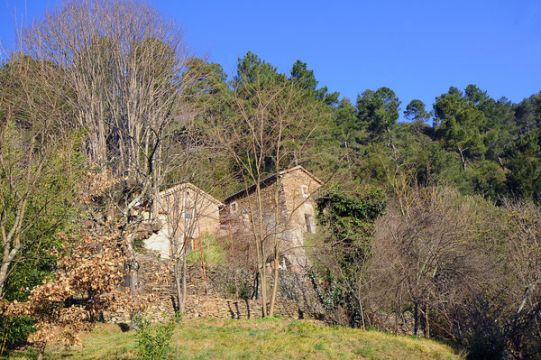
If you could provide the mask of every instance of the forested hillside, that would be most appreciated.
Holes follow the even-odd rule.
[[[360,82],[357,99],[349,99],[319,83],[315,71],[300,59],[284,74],[251,51],[239,57],[235,74],[226,74],[221,66],[190,54],[178,29],[150,7],[129,1],[76,1],[67,3],[24,31],[21,48],[11,53],[0,66],[0,235],[3,247],[0,270],[0,352],[30,343],[42,354],[47,343],[76,343],[78,334],[100,320],[100,313],[121,303],[138,315],[149,300],[137,295],[137,235],[145,231],[141,209],[150,209],[154,195],[174,184],[190,181],[219,199],[292,166],[301,165],[326,182],[317,199],[319,231],[305,244],[312,263],[306,274],[325,312],[321,315],[328,323],[434,337],[467,352],[471,358],[541,359],[541,91],[517,103],[494,98],[474,84],[460,90],[452,85],[429,105],[415,99],[404,105],[391,88],[365,89]],[[264,257],[256,272],[265,277],[265,260],[279,261],[278,251]],[[120,284],[127,284],[126,291],[117,293]]]
[[[260,91],[287,85],[295,87],[302,99],[302,106],[311,109],[319,107],[310,120],[317,123],[299,124],[298,137],[303,138],[302,130],[309,126],[318,129],[312,149],[320,155],[315,157],[308,152],[294,161],[305,164],[324,177],[329,176],[337,177],[336,170],[347,179],[362,184],[368,183],[385,187],[393,186],[392,179],[403,176],[411,184],[423,186],[442,184],[455,187],[463,194],[478,194],[499,205],[505,198],[539,202],[539,137],[541,93],[535,94],[516,104],[504,98],[494,99],[473,84],[462,90],[452,86],[429,106],[418,100],[413,100],[408,104],[402,104],[391,88],[384,88],[362,90],[354,101],[318,85],[314,72],[300,60],[293,64],[289,74],[281,74],[271,65],[251,52],[238,60],[237,74],[229,81],[219,64],[209,64],[199,60],[192,60],[188,69],[202,72],[203,76],[193,85],[197,103],[212,106],[199,116],[201,121],[225,117],[231,119],[231,107],[229,98],[239,94],[248,84],[254,97]]]

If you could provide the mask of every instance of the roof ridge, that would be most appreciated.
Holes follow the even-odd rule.
[[[202,193],[211,200],[219,205],[223,205],[223,203],[207,192],[190,182],[180,182],[168,188],[163,190],[158,193],[159,196],[166,196],[170,194],[180,190],[184,187],[190,187],[195,190]]]
[[[297,165],[290,168],[282,170],[276,173],[271,174],[259,181],[259,184],[263,184],[276,177],[277,175],[280,176],[293,171],[297,170],[301,170],[307,175],[317,182],[321,185],[325,183],[317,177],[306,169],[301,165]],[[254,183],[248,187],[240,190],[228,196],[223,201],[226,202],[231,199],[235,198],[244,193],[249,193],[257,185]]]

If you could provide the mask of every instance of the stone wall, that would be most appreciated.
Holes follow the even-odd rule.
[[[257,203],[257,193],[252,190],[249,194],[239,193],[225,200],[226,204],[220,211],[220,219],[222,226],[220,235],[229,241],[237,254],[254,258],[252,221],[257,220],[261,216],[264,224],[263,235],[270,240],[263,243],[267,254],[273,254],[275,244],[272,240],[274,237],[278,238],[278,251],[280,255],[280,263],[287,263],[287,266],[300,270],[308,265],[304,244],[305,233],[316,233],[316,206],[313,197],[321,186],[321,182],[315,178],[302,167],[296,167],[279,173],[280,182],[276,182],[276,177],[262,182],[262,187],[260,192],[263,209],[261,214]]]
[[[207,268],[204,273],[199,266],[190,266],[188,271],[187,286],[187,292],[184,317],[189,318],[205,317],[224,318],[255,318],[263,316],[260,301],[247,296],[246,285],[251,286],[254,279],[253,274],[239,270],[232,270],[222,266]],[[173,284],[173,278],[166,262],[151,252],[138,255],[139,271],[139,290],[142,295],[150,294],[153,298],[145,312],[145,316],[154,321],[161,321],[168,318],[174,313],[173,302],[174,289]],[[291,318],[309,318],[313,316],[314,311],[314,299],[312,295],[307,296],[299,280],[301,275],[281,270],[280,285],[274,315]],[[129,314],[120,312],[112,314],[105,314],[106,321],[129,323]]]
[[[287,242],[286,248],[291,249],[285,255],[293,266],[306,267],[308,264],[304,243],[305,233],[316,233],[316,206],[313,196],[322,185],[301,168],[288,172],[282,177],[282,184],[284,192],[285,205],[289,214],[288,221],[287,231],[284,237]]]
[[[207,295],[188,295],[186,303],[186,309],[183,317],[187,318],[207,317],[218,318],[244,319],[257,318],[262,316],[262,309],[261,304],[258,300],[238,299]],[[299,309],[295,302],[289,301],[280,301],[276,304],[275,315],[283,317],[294,318],[299,318]]]

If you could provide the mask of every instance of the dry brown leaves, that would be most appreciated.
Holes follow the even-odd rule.
[[[124,268],[126,261],[125,253],[122,248],[122,237],[120,233],[111,233],[107,236],[92,237],[84,235],[77,239],[73,239],[69,242],[70,247],[58,262],[58,270],[54,279],[46,282],[32,290],[29,300],[23,303],[13,302],[4,307],[4,314],[10,316],[28,315],[37,321],[37,331],[28,339],[32,343],[44,343],[53,341],[59,343],[70,345],[78,342],[78,334],[82,331],[88,330],[103,311],[117,311],[121,309],[131,311],[141,311],[148,303],[147,299],[138,299],[134,301],[122,285],[124,278]]]
[[[95,221],[92,217],[82,223],[84,229],[80,233],[70,237],[64,234],[57,234],[64,245],[63,252],[55,254],[58,258],[55,276],[32,290],[28,302],[0,302],[0,314],[11,316],[29,316],[36,320],[36,332],[29,337],[29,342],[37,345],[53,342],[69,345],[79,342],[78,334],[91,328],[93,323],[99,320],[102,313],[121,311],[132,313],[144,310],[153,299],[149,296],[131,296],[128,290],[123,284],[126,273],[126,265],[129,261],[126,249],[126,235],[120,231],[121,227],[114,219],[121,216],[106,217],[106,222]],[[105,172],[94,173],[90,172],[81,195],[81,203],[88,206],[97,198],[103,195],[120,180]],[[104,211],[98,204],[97,211]]]

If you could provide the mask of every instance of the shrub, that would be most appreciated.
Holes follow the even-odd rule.
[[[24,344],[26,339],[30,333],[34,331],[33,320],[27,317],[22,316],[20,317],[12,317],[0,316],[0,356],[7,350]]]
[[[137,326],[136,339],[137,337],[137,343],[136,347],[137,359],[146,360],[167,359],[172,351],[172,348],[170,344],[172,336],[174,332],[176,322],[176,318],[171,319],[167,324],[151,325],[149,321],[141,318],[136,320]]]
[[[246,300],[250,299],[253,290],[253,286],[246,280],[241,280],[237,282],[230,282],[226,284],[226,290],[229,295],[234,296],[235,296],[241,299]]]
[[[210,265],[219,265],[224,263],[225,256],[225,252],[218,242],[215,236],[207,233],[203,233],[201,237],[201,241],[200,248],[197,248],[188,253],[187,260],[188,264],[193,265],[201,263],[201,256],[203,256],[205,264]]]

